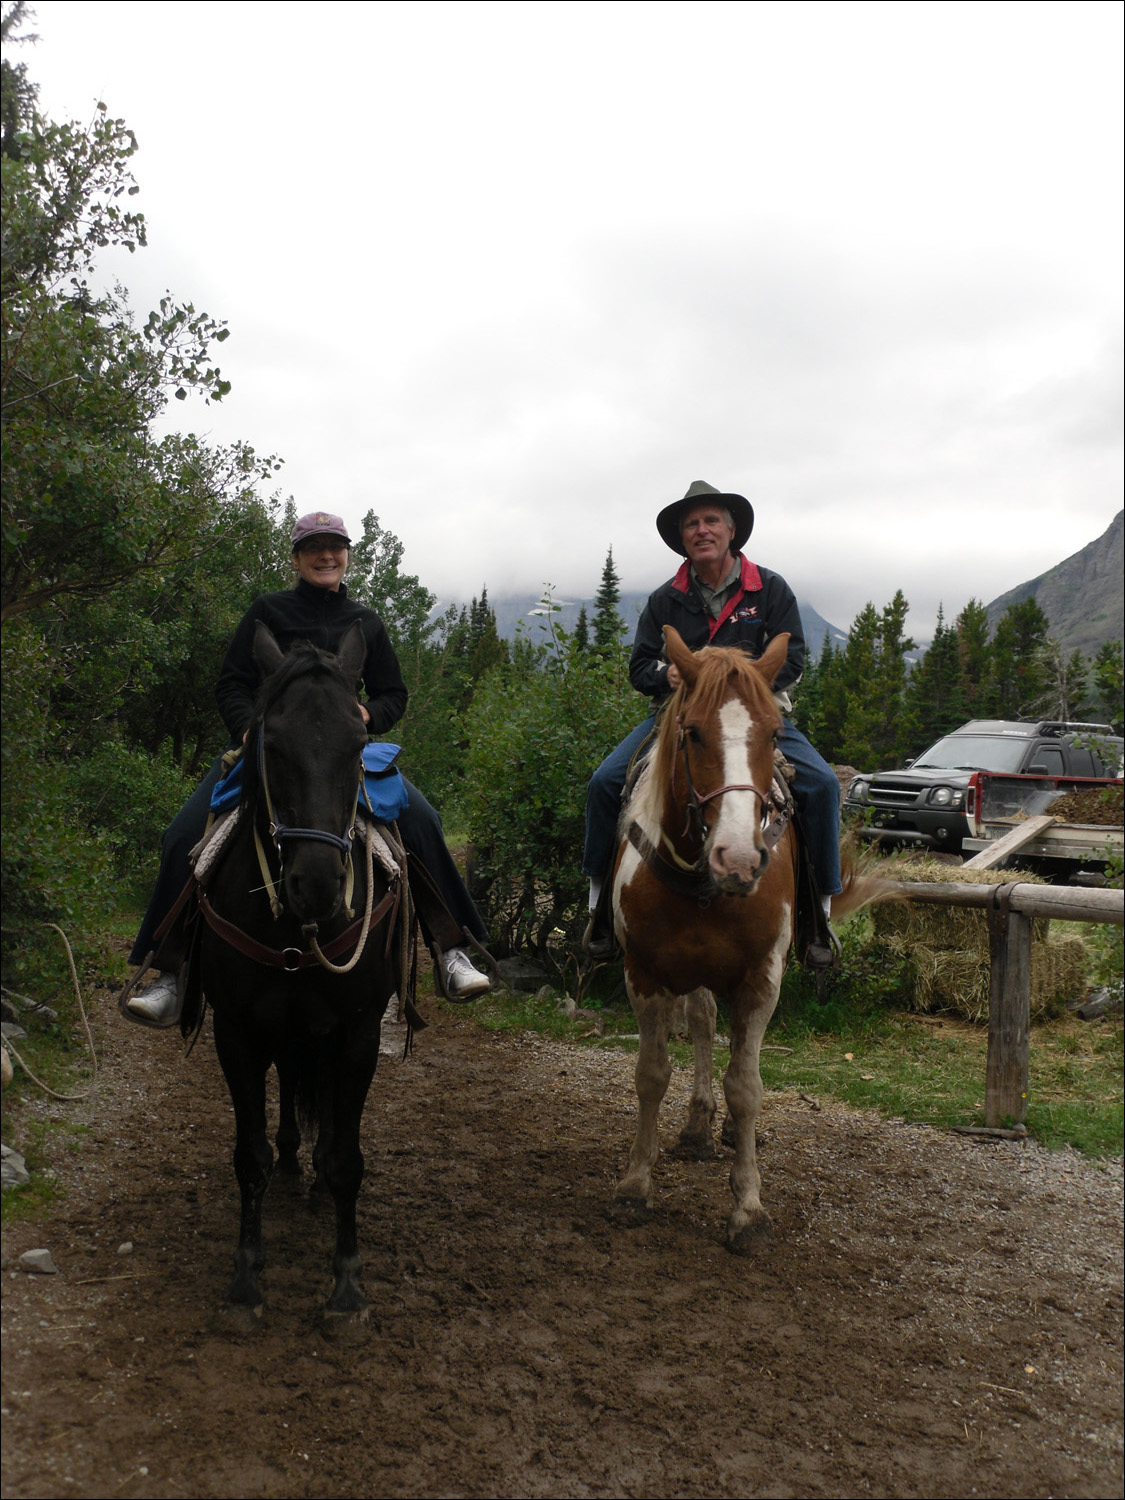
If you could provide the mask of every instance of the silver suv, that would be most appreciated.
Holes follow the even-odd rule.
[[[868,815],[860,835],[887,845],[910,844],[958,854],[969,831],[965,816],[965,795],[970,777],[977,770],[1045,777],[1106,779],[1122,776],[1123,741],[1109,725],[1057,721],[1021,722],[978,719],[945,736],[903,769],[857,776],[851,782],[844,801],[844,812]]]

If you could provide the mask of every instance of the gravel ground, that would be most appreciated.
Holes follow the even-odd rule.
[[[63,1193],[44,1223],[18,1225],[5,1235],[3,1290],[3,1492],[5,1496],[1120,1496],[1122,1489],[1122,1172],[1013,1142],[982,1144],[782,1093],[767,1094],[763,1115],[763,1197],[776,1225],[773,1250],[747,1262],[724,1249],[729,1152],[709,1162],[660,1161],[655,1216],[641,1228],[623,1229],[604,1213],[632,1137],[631,1057],[481,1030],[461,1014],[437,1014],[406,1062],[390,1040],[364,1118],[368,1169],[359,1211],[370,1313],[364,1322],[326,1323],[331,1224],[277,1189],[267,1202],[266,1311],[253,1328],[231,1321],[220,1305],[237,1228],[231,1112],[207,1030],[189,1058],[176,1037],[130,1028],[105,1001],[96,1023],[107,1066],[95,1100],[66,1110],[89,1126],[60,1170]],[[691,1074],[677,1068],[662,1121],[667,1144],[681,1125]],[[58,1274],[27,1275],[17,1257],[35,1245],[50,1249]]]

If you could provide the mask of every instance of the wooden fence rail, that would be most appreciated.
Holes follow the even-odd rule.
[[[1095,888],[1054,887],[1018,882],[995,885],[897,882],[890,885],[895,896],[920,903],[985,909],[990,935],[990,1004],[985,1096],[985,1125],[995,1129],[1009,1122],[1025,1123],[1029,1084],[1030,1027],[1030,968],[1033,919],[1037,917],[1125,926],[1125,891]]]

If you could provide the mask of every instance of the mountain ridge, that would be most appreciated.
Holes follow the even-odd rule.
[[[1122,639],[1125,628],[1125,594],[1122,589],[1125,531],[1125,509],[1119,511],[1103,534],[1050,569],[1004,593],[986,606],[990,635],[1007,608],[1033,596],[1048,618],[1050,636],[1058,642],[1065,658],[1077,650],[1090,657],[1106,642]]]
[[[1122,639],[1125,620],[1122,586],[1125,512],[1120,510],[1103,534],[1050,569],[995,598],[986,608],[990,636],[1007,607],[1034,595],[1049,620],[1049,631],[1067,657],[1076,649],[1091,657],[1104,642]],[[495,613],[499,637],[512,641],[520,629],[536,641],[547,630],[541,595],[529,592],[490,597],[488,603]],[[825,619],[808,600],[798,601],[805,632],[807,661],[817,660],[828,636],[836,648],[846,643],[848,630]],[[555,622],[569,633],[573,631],[583,604],[592,623],[595,606],[593,599],[553,597]],[[631,644],[639,616],[648,598],[648,592],[622,592],[617,609],[626,625],[625,640]],[[912,660],[919,658],[930,642],[918,638],[917,650],[909,654]]]

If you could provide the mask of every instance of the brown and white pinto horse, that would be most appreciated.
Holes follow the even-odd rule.
[[[762,1095],[758,1052],[779,991],[794,932],[796,853],[794,829],[787,823],[771,850],[767,835],[773,816],[774,746],[783,724],[770,689],[786,658],[788,635],[777,636],[757,662],[735,649],[709,647],[693,654],[673,628],[665,627],[666,653],[683,679],[663,714],[656,745],[623,812],[613,892],[616,933],[624,950],[627,987],[641,1035],[635,1076],[639,1107],[638,1126],[627,1169],[615,1192],[615,1210],[624,1218],[643,1218],[652,1205],[651,1173],[659,1153],[657,1117],[671,1074],[667,1042],[679,998],[684,997],[696,1056],[695,1082],[688,1122],[679,1142],[682,1154],[711,1155],[715,1103],[710,1077],[717,994],[729,1007],[731,1057],[723,1088],[737,1143],[730,1181],[735,1203],[726,1232],[731,1249],[748,1254],[770,1231],[770,1219],[762,1207],[754,1136]]]

